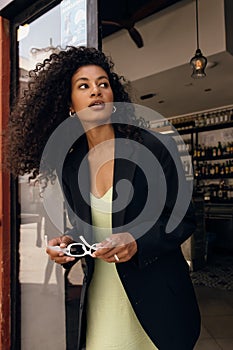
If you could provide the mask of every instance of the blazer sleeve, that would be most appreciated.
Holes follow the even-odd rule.
[[[65,207],[67,210],[68,217],[70,222],[72,226],[72,228],[67,228],[63,235],[67,235],[72,238],[73,241],[76,242],[78,241],[77,236],[77,228],[76,223],[75,216],[71,208],[73,203],[72,201],[72,197],[70,192],[69,187],[63,177],[62,176],[61,184],[62,182],[63,193],[65,201]],[[67,270],[71,269],[73,265],[77,263],[80,259],[81,258],[75,258],[75,260],[67,263],[62,264],[63,268],[64,268]]]
[[[167,191],[164,207],[158,220],[154,224],[153,219],[154,215],[153,208],[148,209],[147,220],[141,223],[132,229],[133,236],[139,237],[137,240],[138,251],[136,256],[139,266],[143,268],[165,254],[168,254],[179,248],[182,243],[195,232],[196,224],[194,209],[190,198],[188,205],[187,211],[182,213],[182,203],[180,203],[180,214],[178,206],[178,211],[174,214],[173,210],[176,202],[180,184],[184,186],[183,190],[184,196],[188,196],[191,197],[190,193],[184,193],[190,191],[190,183],[187,182],[176,144],[172,137],[168,137],[166,140],[168,147],[162,147],[159,160],[163,170],[166,179]],[[176,225],[172,231],[167,233],[166,229],[171,215],[175,215],[178,216],[178,225]],[[171,146],[173,150],[172,156],[168,150]],[[152,227],[147,231],[145,231],[145,227],[149,227]],[[159,179],[155,179],[155,181],[159,181]],[[160,186],[155,187],[160,189]]]

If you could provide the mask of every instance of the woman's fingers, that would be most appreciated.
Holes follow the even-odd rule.
[[[128,232],[124,232],[126,233],[115,234],[111,236],[101,243],[98,248],[97,251],[94,252],[92,256],[98,258],[102,259],[107,262],[114,262],[116,263],[121,262],[125,262],[131,259],[133,255],[137,252],[137,244],[133,237]]]
[[[51,249],[48,247],[46,249],[47,254],[49,255],[51,260],[55,261],[57,263],[61,264],[75,260],[75,258],[66,256],[63,251],[58,251]],[[60,236],[52,239],[48,242],[48,246],[59,246],[62,248],[64,248],[69,244],[73,241],[72,240],[71,237],[67,236]]]

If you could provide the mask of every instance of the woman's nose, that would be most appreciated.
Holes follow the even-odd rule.
[[[94,85],[91,92],[91,96],[97,96],[101,95],[101,91],[99,87],[97,86],[99,85]]]

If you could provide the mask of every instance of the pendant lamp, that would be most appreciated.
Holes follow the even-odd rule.
[[[190,60],[190,64],[192,67],[193,71],[191,77],[195,79],[200,78],[202,78],[206,76],[205,70],[207,63],[207,58],[204,56],[203,55],[199,47],[199,37],[198,18],[198,0],[194,0],[196,1],[196,26],[197,44],[197,48],[194,57]]]

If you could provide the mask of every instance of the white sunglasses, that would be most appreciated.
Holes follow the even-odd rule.
[[[67,246],[68,247],[62,248],[59,246],[50,246],[46,244],[47,248],[59,252],[63,252],[65,255],[73,257],[82,257],[86,255],[92,255],[93,251],[95,251],[99,248],[97,248],[97,243],[95,243],[92,245],[91,245],[85,240],[83,236],[79,236],[80,240],[84,243],[72,243]],[[45,236],[45,240],[47,244],[47,236]]]

